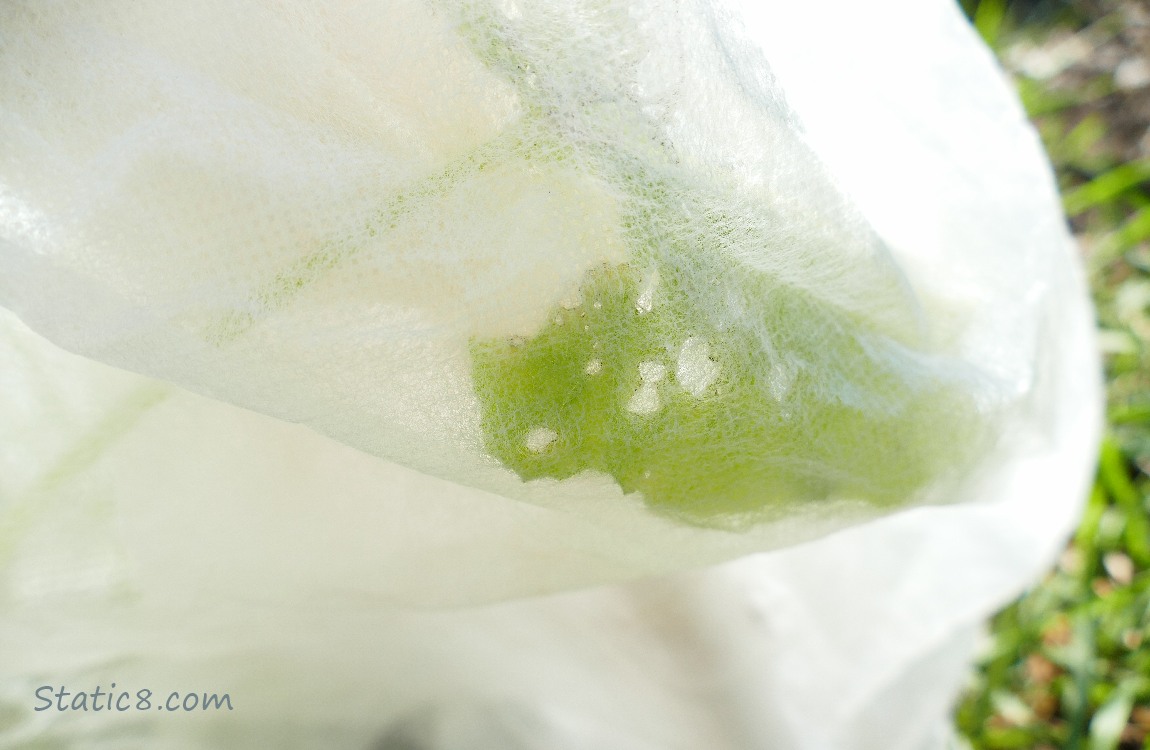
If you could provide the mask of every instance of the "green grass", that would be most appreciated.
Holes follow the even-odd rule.
[[[1106,369],[1108,400],[1107,436],[1101,448],[1097,478],[1080,525],[1057,567],[1040,583],[992,619],[990,644],[955,714],[958,730],[972,747],[982,749],[1029,748],[1150,749],[1150,445],[1150,160],[1122,130],[1139,93],[1120,89],[1107,66],[1082,63],[1058,74],[1011,71],[1056,168],[1068,218],[1080,239],[1097,309]],[[1123,43],[1122,2],[1080,1],[1010,3],[999,0],[963,3],[975,26],[1010,68],[1020,49],[1044,48],[1088,28],[1090,50]]]

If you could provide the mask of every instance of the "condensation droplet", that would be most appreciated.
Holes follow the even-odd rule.
[[[710,348],[708,342],[698,337],[690,337],[685,341],[680,349],[676,365],[675,378],[681,387],[696,398],[702,397],[719,376],[720,366],[710,358]]]
[[[659,281],[659,275],[657,271],[652,271],[646,275],[640,287],[639,294],[636,303],[636,310],[641,314],[649,313],[653,308],[654,298],[654,294]]]
[[[525,439],[525,444],[528,450],[534,453],[540,453],[544,451],[558,438],[558,434],[554,431],[545,427],[537,427],[528,432]]]
[[[662,380],[666,376],[667,370],[666,366],[660,363],[652,361],[644,361],[639,364],[639,371],[641,380],[645,383],[656,383]]]
[[[768,374],[768,388],[773,398],[777,401],[783,401],[790,391],[794,381],[794,373],[782,364],[776,364],[770,370]]]
[[[627,405],[627,410],[633,413],[642,415],[654,413],[660,409],[660,400],[655,382],[644,382],[640,388],[633,395]]]

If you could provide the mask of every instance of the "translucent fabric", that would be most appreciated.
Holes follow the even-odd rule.
[[[0,404],[0,742],[91,747],[913,748],[938,746],[980,619],[1037,575],[1067,535],[1085,491],[1099,416],[1099,384],[1088,303],[1044,156],[1013,95],[956,8],[940,0],[906,0],[863,9],[851,3],[482,2],[9,4],[0,10]],[[36,710],[39,687],[110,688],[230,694],[235,710],[210,712]]]

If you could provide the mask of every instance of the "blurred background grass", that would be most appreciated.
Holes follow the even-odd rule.
[[[962,0],[965,11],[1011,75],[1054,163],[1069,222],[1079,241],[1096,305],[1106,374],[1108,423],[1096,481],[1080,526],[1057,565],[1041,583],[994,617],[986,649],[954,717],[964,742],[979,750],[1008,748],[1118,750],[1150,749],[1150,2],[1146,0]]]

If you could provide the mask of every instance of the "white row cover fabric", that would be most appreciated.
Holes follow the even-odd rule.
[[[942,0],[899,0],[885,4],[679,1],[12,3],[0,8],[0,579],[0,745],[15,747],[683,748],[938,748],[982,618],[1034,579],[1065,540],[1085,494],[1100,417],[1099,377],[1089,305],[1044,155],[1009,87],[956,8]],[[40,687],[111,691],[154,691],[147,711],[41,710]],[[154,708],[171,692],[229,694],[234,711],[167,712]]]

